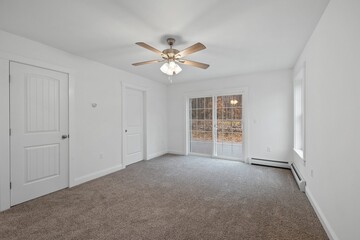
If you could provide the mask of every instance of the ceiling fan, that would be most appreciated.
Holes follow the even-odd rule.
[[[164,73],[170,76],[180,73],[182,70],[180,66],[176,63],[187,65],[204,69],[206,69],[210,66],[208,64],[187,60],[182,58],[196,52],[206,49],[206,48],[203,44],[199,42],[181,51],[173,48],[175,42],[175,38],[168,38],[167,41],[169,48],[162,51],[159,50],[143,42],[137,42],[136,44],[142,47],[154,52],[163,58],[162,59],[146,61],[142,62],[134,63],[131,65],[138,66],[148,64],[162,62],[166,62],[161,66],[160,70]]]

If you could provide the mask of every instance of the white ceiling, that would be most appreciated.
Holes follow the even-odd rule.
[[[179,82],[218,78],[253,72],[291,68],[308,40],[329,0],[184,0],[178,1],[158,0],[45,0],[0,0],[0,29],[29,38],[60,49],[130,72],[158,81],[168,83],[167,76],[160,72],[161,63],[135,67],[130,63],[148,60],[157,59],[157,55],[134,44],[141,40],[161,50],[167,48],[165,40],[168,35],[176,38],[175,48],[180,50],[200,41],[208,48],[187,57],[187,59],[211,64],[207,70],[184,66],[181,73],[173,78],[173,82]]]

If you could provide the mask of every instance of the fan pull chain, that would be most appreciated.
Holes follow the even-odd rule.
[[[172,76],[168,76],[168,79],[170,82],[171,85],[173,81],[172,80]]]

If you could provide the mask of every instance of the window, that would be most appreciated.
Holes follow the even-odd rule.
[[[303,159],[304,145],[304,102],[305,104],[304,97],[305,71],[305,67],[303,67],[296,76],[294,80],[294,149],[298,154]]]

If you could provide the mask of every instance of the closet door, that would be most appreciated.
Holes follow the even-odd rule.
[[[10,67],[10,73],[11,77],[10,86],[10,112],[11,142],[11,205],[15,205],[47,194],[64,188],[68,187],[68,163],[69,159],[68,124],[68,74],[23,64],[11,62]]]

